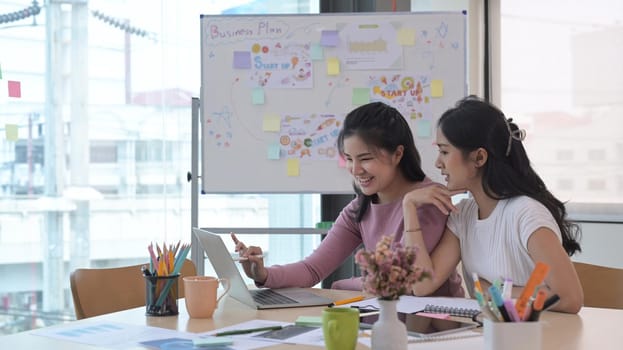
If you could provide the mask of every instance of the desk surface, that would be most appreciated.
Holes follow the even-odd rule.
[[[573,315],[550,312],[545,312],[542,317],[543,323],[543,349],[600,349],[621,349],[623,342],[623,332],[621,328],[623,321],[623,310],[592,308],[584,307],[578,315]],[[323,307],[317,307],[265,310],[255,310],[227,296],[216,311],[212,319],[190,319],[186,312],[183,300],[180,300],[180,312],[179,316],[159,317],[146,317],[142,307],[82,320],[76,322],[110,321],[151,326],[190,332],[204,332],[254,319],[261,319],[294,322],[299,315],[320,316]],[[31,331],[0,337],[0,343],[4,349],[62,349],[71,350],[94,349],[93,346],[63,341],[31,334]],[[484,347],[483,336],[458,339],[410,344],[410,348],[419,349],[480,349]],[[315,293],[324,295],[334,300],[341,300],[358,294],[357,292],[333,290],[311,289]],[[318,347],[308,346],[280,344],[265,349],[318,349]],[[364,345],[358,344],[357,349],[368,349]]]

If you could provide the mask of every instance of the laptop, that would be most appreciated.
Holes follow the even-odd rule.
[[[264,288],[258,289],[249,289],[247,285],[240,274],[235,262],[220,236],[216,234],[206,230],[198,228],[193,228],[193,233],[197,238],[201,246],[206,253],[215,271],[219,278],[227,278],[230,283],[230,296],[243,303],[258,309],[268,309],[313,306],[327,306],[333,302],[333,300],[316,295],[302,288],[295,288],[273,289]]]

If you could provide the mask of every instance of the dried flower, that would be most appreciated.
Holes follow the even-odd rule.
[[[417,248],[412,246],[404,246],[399,242],[393,242],[395,235],[386,235],[377,243],[375,251],[370,251],[360,250],[356,253],[355,258],[360,267],[362,272],[363,286],[364,291],[376,295],[381,299],[392,300],[398,299],[401,295],[412,294],[415,283],[430,276],[429,272],[415,265]]]

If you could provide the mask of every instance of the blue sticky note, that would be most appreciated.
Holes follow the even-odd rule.
[[[324,46],[333,47],[338,46],[339,42],[339,35],[337,30],[323,30],[321,33],[320,45]]]
[[[429,120],[425,120],[421,119],[417,121],[416,126],[416,135],[419,137],[423,138],[427,138],[431,137],[432,132],[432,128],[431,121]]]
[[[250,69],[251,67],[251,53],[247,51],[234,51],[233,56],[234,54],[233,61],[233,68],[236,69]]]
[[[324,49],[317,43],[312,43],[310,47],[310,56],[312,60],[323,60],[324,58]]]
[[[261,105],[265,103],[265,100],[264,89],[260,87],[257,87],[252,90],[252,103],[255,105]]]
[[[280,159],[280,148],[279,144],[275,143],[276,144],[271,144],[268,146],[267,153],[267,158],[271,160],[276,160]]]

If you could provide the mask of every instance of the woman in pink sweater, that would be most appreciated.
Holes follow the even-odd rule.
[[[241,261],[246,274],[260,286],[274,288],[314,286],[330,274],[351,254],[362,244],[368,250],[373,250],[383,235],[396,234],[396,240],[402,240],[404,227],[402,201],[406,193],[432,185],[432,181],[428,179],[421,168],[421,161],[408,123],[396,109],[380,102],[374,102],[356,108],[347,115],[337,141],[340,154],[346,159],[347,168],[353,177],[356,198],[344,208],[325,238],[313,253],[301,261],[284,265],[264,266],[260,247],[253,246],[247,247],[232,233],[232,238],[236,244],[236,251],[248,260]],[[424,205],[417,210],[426,248],[429,253],[433,251],[439,242],[446,224],[447,216],[432,205]],[[464,296],[460,278],[456,271],[431,295],[448,296]],[[362,290],[361,278],[352,278],[334,282],[331,288],[355,290]]]

